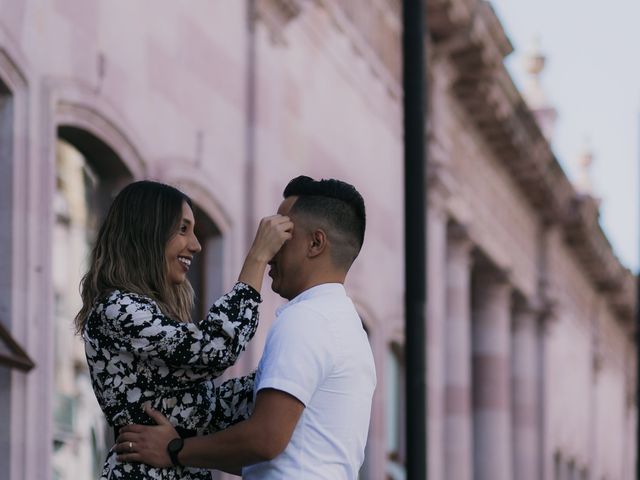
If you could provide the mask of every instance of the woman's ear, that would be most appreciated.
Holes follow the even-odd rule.
[[[310,241],[308,249],[308,257],[311,258],[316,257],[324,252],[327,246],[328,241],[327,236],[325,231],[321,229],[316,229],[310,233]]]

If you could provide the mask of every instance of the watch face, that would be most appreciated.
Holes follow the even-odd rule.
[[[178,453],[183,447],[184,441],[182,438],[178,437],[171,440],[168,445],[167,450],[171,453]]]
[[[167,451],[170,458],[174,466],[181,466],[181,465],[177,457],[178,453],[181,451],[184,445],[184,440],[180,437],[172,439],[167,446]]]

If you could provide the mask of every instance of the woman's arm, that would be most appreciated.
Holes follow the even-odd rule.
[[[253,411],[254,405],[254,390],[255,372],[247,376],[231,379],[223,383],[216,389],[215,404],[215,408],[209,430],[207,433],[211,433],[225,429],[241,421],[248,419]]]
[[[170,366],[187,369],[205,368],[207,377],[216,377],[235,362],[255,333],[258,321],[258,308],[261,298],[256,287],[260,288],[267,263],[291,235],[293,225],[287,217],[276,215],[262,220],[240,275],[240,280],[231,291],[216,301],[209,310],[206,318],[197,324],[178,322],[160,313],[152,300],[145,296],[129,293],[119,293],[112,295],[101,312],[103,324],[96,326],[106,338],[113,342],[117,350],[144,358],[152,358],[157,362],[164,362]],[[192,380],[203,375],[196,375]]]
[[[205,319],[198,324],[178,322],[161,313],[153,301],[146,297],[130,293],[115,292],[101,311],[101,319],[95,327],[101,342],[109,342],[114,350],[156,363],[162,372],[162,364],[172,367],[175,380],[185,379],[196,380],[204,376],[211,377],[217,376],[234,363],[256,330],[258,321],[258,306],[261,300],[259,294],[251,287],[238,282],[232,290],[214,303]],[[200,370],[203,375],[181,375],[175,368]],[[166,368],[166,376],[170,373]]]

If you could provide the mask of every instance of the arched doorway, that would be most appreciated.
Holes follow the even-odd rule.
[[[109,145],[88,131],[75,126],[62,125],[58,127],[56,145],[54,212],[55,217],[52,250],[52,275],[54,298],[54,352],[53,453],[52,464],[55,478],[97,478],[109,446],[108,432],[100,409],[94,397],[86,364],[82,342],[73,335],[73,319],[81,305],[78,289],[80,281],[87,267],[87,261],[99,227],[114,196],[123,186],[133,180],[132,175],[123,162]]]

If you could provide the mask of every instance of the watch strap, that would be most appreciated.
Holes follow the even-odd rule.
[[[178,437],[171,440],[167,445],[167,452],[170,458],[173,465],[177,467],[179,466],[183,466],[178,459],[178,455],[184,446],[184,438]]]

